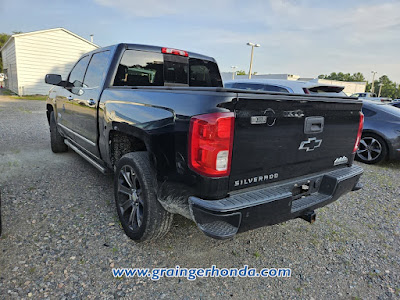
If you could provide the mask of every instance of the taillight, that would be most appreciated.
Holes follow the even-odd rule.
[[[188,155],[189,165],[191,169],[200,174],[210,177],[221,177],[230,175],[232,151],[233,144],[234,122],[235,118],[233,112],[221,112],[195,116],[191,118],[189,133],[189,144]]]
[[[364,121],[364,116],[362,112],[360,112],[360,115],[359,126],[356,141],[354,146],[353,153],[355,153],[358,149],[360,142],[362,134]]]
[[[310,94],[310,92],[307,88],[303,88],[304,93],[306,94]]]
[[[183,56],[188,57],[188,52],[181,50],[176,49],[168,48],[163,47],[162,49],[162,53],[167,54],[171,54]]]

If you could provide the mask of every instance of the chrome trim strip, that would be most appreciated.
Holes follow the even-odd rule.
[[[56,124],[62,128],[62,129],[67,131],[72,134],[81,139],[92,146],[96,146],[96,144],[79,134],[75,132],[63,125],[59,123]]]

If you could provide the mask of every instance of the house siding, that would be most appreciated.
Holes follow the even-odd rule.
[[[7,77],[7,78],[4,82],[4,87],[10,90],[15,93],[18,93],[18,83],[17,68],[15,48],[15,41],[12,37],[10,41],[2,51],[3,70]]]
[[[18,86],[17,90],[19,95],[41,94],[47,94],[51,87],[44,82],[45,75],[49,73],[60,74],[65,79],[74,64],[82,54],[96,49],[95,46],[61,29],[24,35],[15,37],[17,44],[16,51],[18,75]]]

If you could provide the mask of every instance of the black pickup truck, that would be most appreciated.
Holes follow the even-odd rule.
[[[161,237],[168,232],[174,214],[180,214],[194,221],[206,235],[216,238],[229,238],[240,232],[300,217],[312,222],[316,219],[314,209],[331,203],[347,192],[360,189],[359,178],[363,172],[360,167],[353,165],[354,154],[358,146],[363,126],[362,102],[352,98],[247,91],[224,88],[217,64],[213,58],[194,53],[170,48],[129,44],[120,44],[93,51],[82,56],[65,80],[55,74],[46,75],[45,82],[56,86],[51,89],[47,103],[47,115],[50,127],[52,152],[65,152],[70,147],[103,173],[114,172],[115,201],[120,220],[126,234],[135,241],[142,241]]]

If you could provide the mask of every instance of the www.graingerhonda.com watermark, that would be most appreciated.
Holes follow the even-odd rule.
[[[149,278],[152,280],[158,280],[163,277],[168,278],[185,278],[188,280],[196,280],[197,278],[218,277],[224,278],[225,277],[268,278],[284,278],[291,277],[291,268],[264,268],[259,271],[255,268],[249,268],[247,264],[240,268],[218,268],[214,265],[208,268],[182,268],[178,265],[173,268],[155,268],[151,269],[147,268],[113,268],[112,270],[113,276],[118,278],[125,277],[129,278],[132,277]]]

